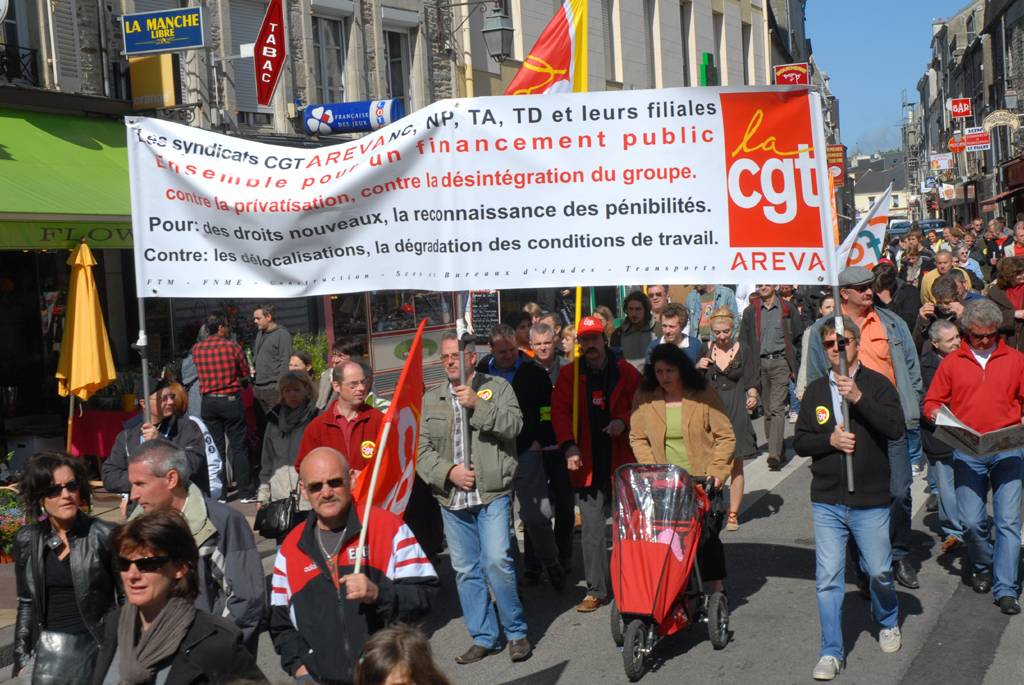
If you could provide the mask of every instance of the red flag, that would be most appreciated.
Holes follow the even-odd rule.
[[[564,0],[563,4],[540,36],[504,95],[535,94],[570,92],[584,92],[588,91],[587,46],[587,0]]]
[[[400,516],[404,513],[414,483],[419,437],[420,418],[424,389],[423,374],[422,336],[426,318],[421,323],[407,355],[405,365],[376,442],[378,451],[375,457],[375,468],[379,468],[372,500],[373,505],[390,511]],[[372,474],[368,468],[359,475],[352,494],[355,502],[364,503],[369,499]]]

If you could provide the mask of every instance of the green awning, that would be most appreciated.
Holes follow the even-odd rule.
[[[122,122],[107,119],[0,109],[0,249],[40,249],[71,248],[84,236],[92,249],[132,247],[126,128]]]

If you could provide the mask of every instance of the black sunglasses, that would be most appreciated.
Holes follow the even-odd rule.
[[[148,557],[136,559],[130,559],[120,556],[117,559],[120,572],[127,573],[134,564],[140,573],[150,573],[158,571],[171,560],[171,556],[162,556]]]
[[[331,479],[325,482],[316,482],[310,483],[305,486],[307,491],[312,494],[319,493],[325,485],[330,489],[334,490],[343,486],[346,482],[344,478],[334,478],[336,479]]]
[[[822,343],[824,349],[829,350],[833,349],[837,345],[837,340],[827,340]],[[853,338],[845,337],[846,343],[848,346],[854,342]]]
[[[60,496],[65,488],[70,493],[80,492],[81,484],[76,478],[64,484],[54,484],[48,487],[44,491],[44,498],[54,498]]]
[[[862,293],[872,288],[871,282],[866,284],[845,286],[842,288],[848,290],[853,290],[857,292]]]

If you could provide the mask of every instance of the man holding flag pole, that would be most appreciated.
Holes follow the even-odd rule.
[[[875,275],[869,270],[880,258],[891,195],[890,187],[864,216],[837,251],[836,263],[843,268],[839,276],[836,313],[838,326],[839,315],[849,316],[861,330],[860,361],[865,367],[882,374],[896,387],[900,397],[907,429],[918,429],[922,388],[919,360],[910,330],[899,316],[886,310],[874,307],[872,286]],[[908,559],[912,512],[911,491],[912,477],[908,439],[905,432],[901,438],[890,441],[888,453],[891,471],[889,532],[892,549],[893,571],[896,581],[905,587],[915,589],[919,587],[916,573]],[[830,366],[818,332],[824,322],[818,321],[810,338],[807,383],[827,374]]]

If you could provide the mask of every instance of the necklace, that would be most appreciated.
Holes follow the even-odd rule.
[[[316,537],[321,550],[325,557],[325,562],[330,562],[337,555],[344,540],[344,536],[339,536],[338,543],[333,552],[334,553],[329,553],[322,540],[321,533],[321,529],[317,525],[316,532]]]

